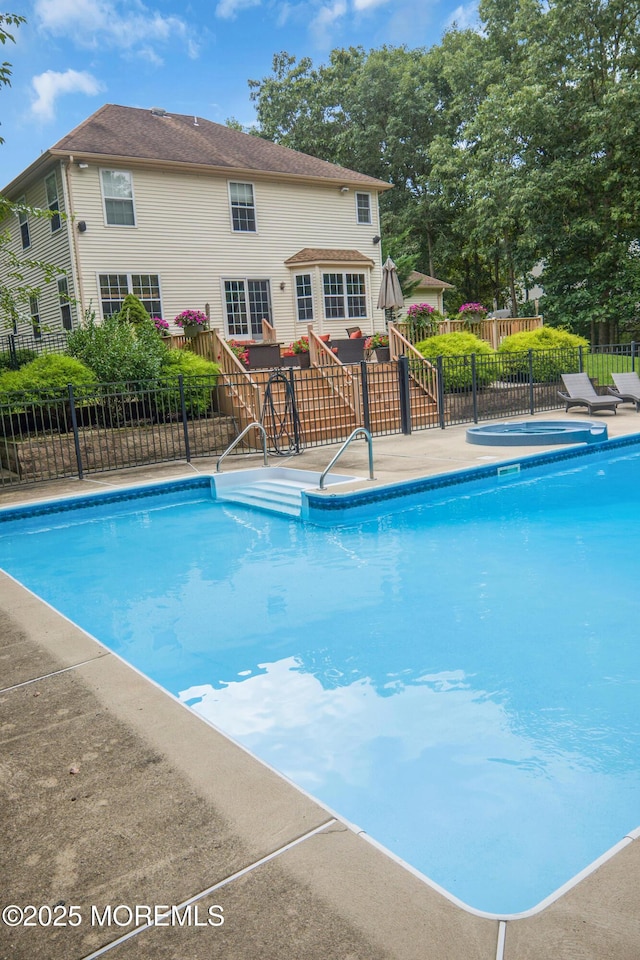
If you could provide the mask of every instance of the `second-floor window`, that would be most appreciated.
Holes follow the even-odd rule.
[[[135,215],[132,176],[130,172],[115,170],[101,170],[101,180],[104,203],[105,221],[107,225],[120,226],[135,226]]]
[[[30,231],[27,212],[21,210],[18,214],[19,223],[21,236],[22,248],[26,249],[31,246]],[[25,198],[23,197],[18,202],[19,206],[25,204]]]
[[[372,224],[371,195],[368,193],[364,193],[356,192],[356,204],[357,224]]]
[[[253,186],[248,183],[229,182],[229,189],[232,223],[234,232],[256,232],[256,216]]]
[[[363,319],[367,316],[365,278],[364,274],[346,273],[323,273],[324,310],[326,319]]]
[[[59,199],[56,172],[54,171],[45,178],[45,185],[48,209],[51,215],[50,220],[51,230],[52,234],[61,228],[61,219],[59,211]]]

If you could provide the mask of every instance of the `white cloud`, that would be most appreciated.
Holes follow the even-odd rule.
[[[36,0],[34,8],[37,21],[42,29],[56,35],[69,37],[79,46],[94,48],[104,44],[117,46],[123,49],[139,49],[146,58],[152,61],[161,62],[153,48],[153,44],[167,44],[177,39],[186,43],[189,57],[197,56],[197,45],[185,22],[177,16],[165,16],[148,8],[138,0],[126,3],[121,0]]]
[[[102,84],[88,72],[70,69],[62,73],[50,70],[32,78],[32,85],[37,96],[32,105],[31,110],[40,119],[46,121],[53,119],[55,111],[55,102],[59,96],[71,93],[82,93],[88,95],[95,95],[103,88]]]
[[[354,0],[353,6],[355,10],[360,11],[366,10],[372,8],[377,7],[389,2],[389,0]]]
[[[310,32],[314,34],[317,42],[323,46],[331,45],[333,41],[331,30],[335,23],[347,13],[347,5],[346,0],[335,0],[335,2],[327,6],[322,6],[309,25]]]
[[[459,5],[448,17],[445,25],[446,29],[450,29],[454,24],[461,30],[478,27],[478,5],[477,0],[472,0],[474,1],[466,4]]]
[[[223,19],[234,19],[238,13],[249,8],[260,5],[261,0],[220,0],[215,10],[216,16]]]

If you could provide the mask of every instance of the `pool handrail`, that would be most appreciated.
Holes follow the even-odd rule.
[[[320,476],[319,485],[320,490],[324,490],[324,480],[327,475],[354,438],[363,433],[368,445],[369,467],[369,479],[374,481],[373,452],[372,436],[371,432],[364,427],[357,427],[352,432],[332,459]]]
[[[267,436],[266,431],[263,425],[256,420],[246,426],[242,432],[238,435],[220,456],[216,464],[216,472],[221,472],[221,464],[226,457],[237,445],[251,429],[257,429],[261,432],[262,438],[263,455],[265,467],[269,467],[267,449]]]

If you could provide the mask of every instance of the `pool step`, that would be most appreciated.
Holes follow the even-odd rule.
[[[316,488],[315,483],[304,483],[279,479],[274,481],[265,479],[243,484],[226,487],[218,493],[218,499],[226,501],[241,503],[258,508],[297,517],[301,515],[302,491]]]

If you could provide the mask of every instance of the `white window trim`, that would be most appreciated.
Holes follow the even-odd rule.
[[[271,320],[270,322],[274,323],[273,293],[272,295],[272,278],[264,276],[225,276],[220,278],[221,299],[223,314],[225,336],[238,341],[254,339],[254,335],[250,332],[246,334],[230,334],[228,327],[228,319],[225,283],[230,282],[241,282],[245,284],[245,292],[247,308],[247,317],[249,329],[251,326],[251,317],[249,311],[249,300],[247,284],[249,281],[258,282],[266,282],[268,286],[269,301]]]
[[[163,308],[162,306],[163,302],[162,281],[160,273],[149,270],[138,269],[134,270],[106,269],[101,269],[96,271],[95,277],[96,281],[97,298],[100,305],[100,314],[103,321],[105,317],[103,310],[103,306],[100,282],[100,276],[105,275],[126,275],[127,279],[127,293],[133,293],[131,279],[133,275],[140,276],[145,275],[157,277],[161,310],[160,315],[162,314]]]
[[[293,284],[294,314],[296,324],[306,324],[313,323],[317,314],[316,289],[316,278],[317,270],[311,269],[307,270],[297,270],[293,275]],[[310,280],[311,292],[311,297],[312,315],[311,319],[300,319],[298,310],[299,300],[297,292],[297,277],[308,276]]]
[[[57,208],[54,215],[50,220],[51,226],[51,233],[53,234],[62,229],[62,214],[60,208],[60,194],[58,186],[58,179],[55,169],[44,177],[46,209],[51,212],[51,207],[48,195],[47,183],[52,177],[55,183]],[[58,220],[58,225],[54,230],[53,225],[53,221],[57,213]]]
[[[320,269],[320,275],[322,310],[323,322],[330,324],[335,322],[340,323],[344,321],[357,321],[364,322],[370,319],[370,310],[369,293],[371,272],[361,268],[363,267],[343,268],[339,269],[334,267],[322,266]],[[324,284],[324,274],[336,274],[342,276],[344,291],[343,296],[345,311],[346,315],[339,317],[328,317],[326,314],[326,304]],[[348,315],[348,300],[346,274],[358,275],[364,277],[364,300],[365,312],[364,316],[354,316],[352,317]]]
[[[373,209],[372,194],[369,192],[360,190],[355,192],[355,213],[357,226],[373,226],[374,217],[373,216]],[[369,221],[363,221],[359,219],[358,198],[359,195],[367,196],[369,203]]]
[[[101,167],[99,170],[99,176],[102,200],[104,226],[110,229],[137,229],[137,224],[136,201],[135,195],[133,175],[131,171],[123,168],[113,167]],[[106,204],[106,199],[123,199],[121,198],[112,197],[106,198],[104,191],[103,172],[108,172],[127,173],[130,179],[131,189],[131,198],[133,210],[133,224],[112,224],[108,222]]]
[[[23,250],[29,249],[32,245],[31,232],[28,213],[24,211],[18,211],[18,218],[20,238],[20,243]],[[26,246],[23,244],[22,233],[22,227],[26,224],[27,228],[27,233],[29,238],[29,242]],[[16,202],[20,205],[26,205],[26,197],[24,195]]]
[[[257,205],[257,200],[255,184],[253,182],[245,180],[234,179],[227,181],[228,202],[229,216],[229,226],[231,234],[234,236],[250,237],[259,235],[259,225]],[[253,197],[253,207],[255,223],[255,231],[249,231],[235,230],[233,223],[233,211],[231,193],[231,183],[251,186]]]

